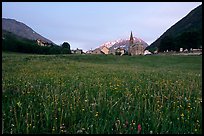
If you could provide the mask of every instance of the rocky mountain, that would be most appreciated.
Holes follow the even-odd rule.
[[[130,39],[117,39],[119,40],[111,41],[107,42],[99,46],[100,50],[101,49],[105,46],[106,47],[110,49],[108,50],[114,50],[120,47],[121,48],[122,48],[126,50],[128,50],[129,40]],[[145,48],[149,45],[146,43],[146,42],[139,38],[135,37],[133,37],[134,41],[134,43],[141,42]]]
[[[165,32],[155,41],[148,47],[146,48],[148,49],[152,49],[156,47],[159,47],[160,45],[161,40],[165,37],[168,36],[172,36],[174,38],[180,35],[185,32],[194,31],[202,31],[202,5],[199,6],[194,9],[188,14],[186,16],[176,23]]]
[[[40,39],[45,42],[55,44],[52,41],[42,36],[36,32],[28,26],[21,22],[19,22],[13,19],[2,18],[2,30],[10,32],[14,34],[23,38],[31,40],[35,40]]]

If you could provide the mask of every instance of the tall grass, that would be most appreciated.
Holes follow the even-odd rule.
[[[153,133],[156,134],[202,134],[202,128],[202,60],[202,56],[127,56],[77,55],[31,55],[3,53],[2,58],[2,111],[3,133],[50,133],[65,133],[72,134],[76,133],[93,134],[134,134],[138,133],[138,125],[140,124],[142,129],[140,133],[145,134]]]

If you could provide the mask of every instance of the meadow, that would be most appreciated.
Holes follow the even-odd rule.
[[[144,134],[202,134],[202,56],[161,56],[157,55],[147,56],[123,56],[101,55],[37,55],[10,53],[2,52],[2,133],[17,134],[80,134],[135,134],[139,133]]]

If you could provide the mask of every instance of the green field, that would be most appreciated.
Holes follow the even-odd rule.
[[[66,133],[71,134],[75,133],[94,134],[138,134],[138,125],[140,124],[142,129],[141,134],[166,134],[202,134],[202,56],[122,56],[100,55],[36,55],[9,53],[2,52],[2,117],[3,133]]]

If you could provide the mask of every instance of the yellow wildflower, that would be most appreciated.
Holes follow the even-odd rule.
[[[95,116],[97,117],[98,116],[98,112],[96,112]]]

